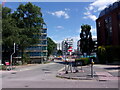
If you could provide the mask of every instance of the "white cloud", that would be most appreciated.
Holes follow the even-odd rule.
[[[96,36],[92,36],[93,39],[98,37]]]
[[[96,32],[96,28],[95,28],[91,26],[91,32]]]
[[[79,27],[76,31],[76,33],[80,34],[81,32],[81,26],[79,26]]]
[[[88,18],[94,21],[98,18],[90,12],[90,10],[94,9],[90,7],[92,9],[89,10],[87,7],[86,10],[88,11],[83,14],[86,15],[82,18],[87,19],[88,19]]]
[[[91,18],[90,19],[94,21],[98,18],[94,15],[90,14],[83,17],[85,19]]]
[[[93,14],[100,11],[104,9],[111,4],[112,4],[118,0],[97,0],[92,3],[86,8],[84,9],[88,10],[83,14],[86,15],[82,18],[87,19],[88,19],[88,18],[94,21],[97,19],[97,16]]]
[[[88,15],[92,14],[88,11],[84,13],[84,15]]]
[[[109,5],[117,1],[118,0],[97,0],[91,4],[90,3],[90,7],[96,7],[98,10],[99,11],[103,10],[105,8]]]
[[[93,10],[94,9],[93,6],[88,7],[89,10]]]
[[[97,33],[96,28],[91,26],[91,30],[92,36],[93,37],[97,36]]]
[[[65,11],[70,11],[70,9],[69,8],[65,8]]]
[[[64,29],[64,27],[62,26],[58,26],[55,28],[60,29]]]
[[[59,18],[64,17],[66,19],[70,18],[70,17],[66,12],[61,10],[61,11],[49,12],[48,13],[54,16],[57,16]]]

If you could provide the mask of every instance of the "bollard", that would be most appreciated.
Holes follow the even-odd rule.
[[[67,61],[65,61],[65,74],[68,74],[67,67]]]
[[[92,58],[91,60],[91,77],[93,78],[94,77],[93,73],[94,73],[93,69],[93,65],[94,63]]]

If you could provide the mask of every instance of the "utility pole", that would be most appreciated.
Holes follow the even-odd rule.
[[[11,71],[12,69],[12,57],[15,52],[15,42],[14,44],[14,51],[11,55]]]

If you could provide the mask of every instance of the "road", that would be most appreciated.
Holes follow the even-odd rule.
[[[118,86],[118,82],[116,81],[105,81],[89,80],[72,80],[60,78],[57,78],[56,75],[58,71],[59,70],[65,66],[57,61],[54,62],[46,64],[38,64],[33,66],[21,68],[22,69],[16,69],[16,71],[12,71],[6,72],[3,73],[1,79],[2,77],[2,88],[117,88]]]

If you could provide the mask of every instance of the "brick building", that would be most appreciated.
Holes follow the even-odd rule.
[[[120,45],[120,1],[118,1],[114,3],[113,4],[106,8],[102,11],[101,12],[97,20],[96,19],[97,30],[97,34],[98,46],[100,46],[105,45],[103,46],[109,45],[116,46]]]

